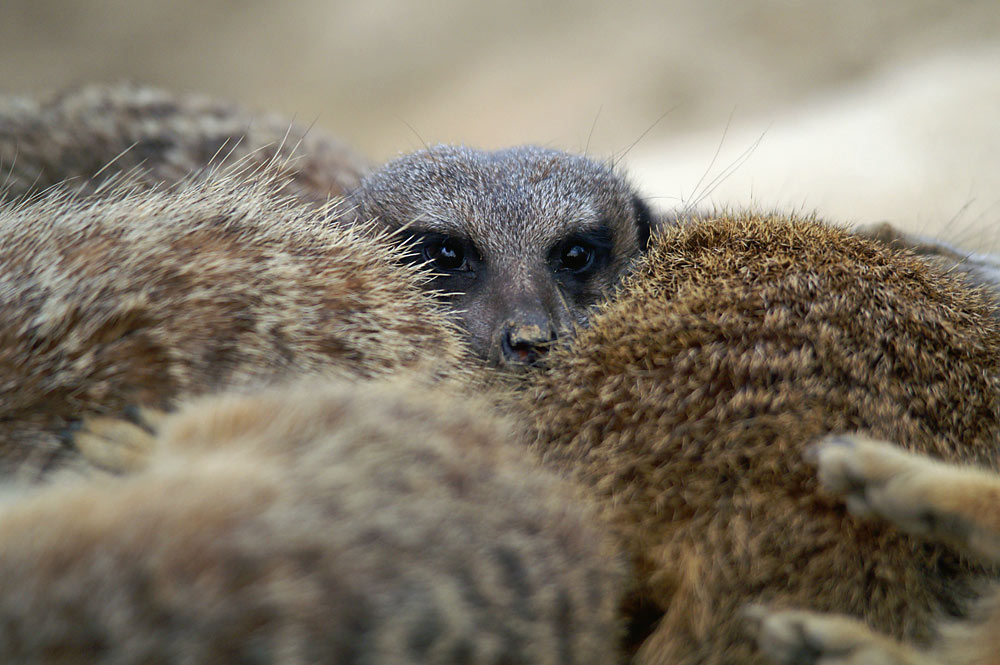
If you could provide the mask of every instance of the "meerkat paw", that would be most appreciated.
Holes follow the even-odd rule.
[[[989,559],[1000,558],[1000,521],[995,507],[1000,504],[1000,477],[981,470],[950,465],[907,452],[893,445],[854,435],[838,435],[824,439],[807,450],[806,455],[817,467],[820,484],[829,491],[843,496],[850,511],[857,516],[876,516],[887,520],[908,533],[944,540],[968,550],[975,555]]]
[[[750,631],[762,652],[769,658],[782,665],[927,665],[927,661],[911,649],[871,630],[861,622],[845,616],[819,613],[802,610],[789,610],[773,611],[759,605],[750,605],[742,611]]]
[[[843,496],[850,511],[859,517],[878,516],[895,521],[905,522],[911,519],[914,506],[902,504],[899,500],[906,481],[930,462],[887,443],[875,441],[859,435],[835,435],[826,438],[808,448],[805,455],[808,460],[816,465],[820,484],[826,491]],[[915,523],[914,528],[920,529],[921,525]]]
[[[153,450],[157,430],[167,414],[161,410],[142,408],[128,409],[123,418],[107,417],[89,417],[82,420],[79,427],[70,434],[73,443],[87,462],[103,470],[115,473],[126,473],[144,468]]]

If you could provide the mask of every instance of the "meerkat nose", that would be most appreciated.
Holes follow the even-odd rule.
[[[504,327],[501,334],[501,343],[502,361],[506,364],[516,364],[527,365],[536,363],[556,338],[555,332],[550,325],[539,325],[535,323],[530,323],[510,321]]]

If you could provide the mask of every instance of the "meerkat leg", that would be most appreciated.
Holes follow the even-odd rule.
[[[96,417],[84,418],[79,427],[70,434],[73,443],[87,462],[101,469],[114,473],[129,473],[145,467],[153,450],[156,434],[168,414],[162,410],[139,407],[128,411],[123,418],[107,417]]]
[[[827,438],[810,448],[807,454],[817,465],[820,483],[827,490],[844,496],[850,512],[860,516],[876,516],[887,520],[910,533],[948,542],[988,561],[1000,562],[1000,476],[982,470],[950,465],[909,453],[890,444],[852,435],[839,435]]]
[[[875,633],[861,622],[846,616],[816,613],[803,610],[771,610],[759,605],[751,605],[744,610],[748,625],[762,652],[780,665],[929,665],[933,662],[914,650],[887,637]]]

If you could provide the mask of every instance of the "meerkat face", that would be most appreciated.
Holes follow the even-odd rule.
[[[630,261],[644,249],[649,237],[650,211],[629,185],[607,165],[556,150],[527,146],[491,152],[455,146],[438,146],[397,159],[363,180],[354,197],[359,217],[376,219],[407,244],[411,261],[430,266],[434,276],[429,286],[438,291],[468,333],[473,350],[493,364],[513,366],[535,363],[558,336],[584,318],[587,309],[615,284]]]

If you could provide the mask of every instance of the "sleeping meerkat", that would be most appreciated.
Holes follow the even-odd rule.
[[[894,529],[854,521],[837,503],[815,491],[815,475],[801,457],[805,443],[825,434],[863,430],[875,437],[907,441],[915,452],[933,453],[948,461],[995,465],[1000,427],[1000,328],[985,294],[911,256],[813,220],[735,214],[690,221],[656,234],[646,254],[613,297],[598,309],[570,343],[553,350],[544,368],[531,369],[518,411],[535,429],[534,448],[548,464],[573,475],[591,489],[632,556],[640,589],[628,612],[638,662],[649,665],[738,665],[763,662],[737,613],[748,601],[852,614],[899,640],[926,641],[940,612],[957,612],[983,573],[946,546],[918,541]]]
[[[619,662],[619,599],[625,576],[620,553],[573,484],[534,465],[508,433],[514,426],[490,415],[489,405],[433,389],[386,382],[308,380],[243,394],[231,392],[197,400],[163,422],[147,467],[119,478],[69,479],[0,498],[0,661],[8,663],[123,665],[188,663],[286,665],[307,663],[597,665]]]
[[[578,155],[529,145],[489,152],[461,146],[435,146],[399,158],[368,174],[350,197],[359,220],[375,219],[382,226],[396,232],[397,241],[409,243],[412,261],[428,264],[435,276],[429,287],[442,291],[442,298],[466,331],[473,350],[492,364],[514,368],[535,362],[557,337],[582,321],[588,308],[603,298],[648,243],[651,221],[650,210],[626,180],[609,166]]]
[[[82,418],[120,414],[129,406],[170,408],[179,398],[306,373],[371,377],[425,369],[442,377],[467,376],[475,362],[455,328],[420,286],[422,277],[400,261],[400,251],[382,239],[336,224],[331,213],[278,194],[264,175],[248,179],[234,176],[189,183],[167,191],[110,191],[99,197],[79,197],[57,192],[21,203],[0,203],[0,476],[16,473],[33,476],[80,459],[65,432]]]
[[[904,231],[887,223],[877,223],[856,227],[855,233],[881,242],[891,247],[908,250],[944,270],[953,271],[960,275],[973,286],[984,288],[995,302],[1000,300],[1000,254],[980,251],[973,252],[935,237],[925,236]],[[993,314],[1000,317],[1000,309]]]

